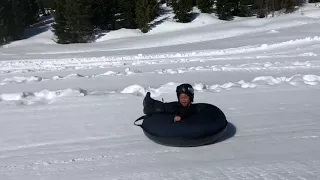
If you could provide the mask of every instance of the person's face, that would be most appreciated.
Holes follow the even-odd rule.
[[[187,94],[183,93],[182,92],[179,96],[179,100],[180,102],[184,107],[187,106],[191,103],[191,99],[190,98]]]

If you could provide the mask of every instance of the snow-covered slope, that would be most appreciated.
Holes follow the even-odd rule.
[[[172,13],[157,19],[163,22],[154,27],[150,33],[142,34],[135,30],[122,30],[111,32],[90,44],[58,45],[51,40],[53,34],[47,30],[28,39],[6,45],[0,49],[0,180],[15,180],[44,179],[48,180],[129,179],[163,180],[168,179],[212,179],[242,180],[255,179],[259,180],[302,179],[315,180],[320,179],[319,145],[320,133],[320,97],[320,33],[319,9],[311,4],[294,14],[288,14],[266,19],[240,18],[230,22],[223,22],[208,14],[200,14],[191,24],[180,24],[172,22]],[[154,98],[168,102],[176,100],[175,87],[184,82],[191,83],[195,89],[195,101],[211,103],[222,109],[230,123],[230,127],[224,137],[214,144],[206,146],[190,148],[169,147],[156,144],[146,138],[140,128],[133,125],[133,121],[142,115],[142,101],[146,92],[151,92]]]

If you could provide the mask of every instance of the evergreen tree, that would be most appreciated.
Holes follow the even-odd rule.
[[[10,0],[2,0],[0,3],[0,44],[4,44],[9,42],[13,40],[17,40],[21,39],[21,36],[23,32],[26,23],[22,23],[23,20],[21,16],[18,16],[18,19],[17,16],[18,12],[22,9],[18,7],[19,2],[18,1]],[[26,13],[23,10],[22,13]]]
[[[296,4],[296,1],[294,0],[284,0],[283,5],[283,6],[286,10],[287,13],[292,12],[293,12]]]
[[[307,2],[307,0],[296,0],[296,5],[298,6],[302,6],[306,4]],[[318,0],[319,1],[320,3],[320,0]]]
[[[44,4],[42,0],[37,0],[37,2],[39,9],[43,15],[46,15],[46,10],[45,12]]]
[[[197,6],[197,0],[192,0],[192,4],[193,8],[195,6]]]
[[[0,4],[0,45],[4,43],[5,41],[6,43],[6,34],[7,24],[6,26],[4,19],[5,21],[4,16],[4,7],[3,3],[5,2],[1,1]]]
[[[190,22],[190,18],[191,14],[190,13],[192,10],[194,1],[192,0],[175,0],[173,3],[173,9],[175,14],[175,18],[179,21],[177,22],[181,22],[185,23]]]
[[[113,0],[95,0],[92,5],[92,13],[93,15],[91,21],[93,25],[97,28],[103,29],[105,30],[109,28],[111,24],[111,22],[113,15],[111,9],[113,7],[111,7],[115,1]]]
[[[135,11],[137,27],[144,33],[148,32],[150,29],[149,23],[154,20],[155,17],[159,7],[158,4],[157,0],[136,0],[136,7]]]
[[[15,1],[11,0],[5,0],[7,1],[6,5],[4,9],[4,17],[5,15],[4,23],[6,26],[7,43],[8,42],[14,40],[19,40],[21,35],[23,32],[23,27],[21,24],[17,24],[16,18],[15,17],[16,13],[18,10],[15,5]]]
[[[23,31],[27,24],[26,21],[26,17],[28,17],[28,1],[18,0],[11,0],[11,4],[12,20],[10,27],[11,27],[10,29],[12,37],[13,40],[17,40],[21,39],[21,35],[23,32]]]
[[[27,8],[27,12],[26,10],[27,17],[26,15],[25,21],[26,25],[30,25],[34,23],[38,22],[39,18],[39,14],[40,10],[38,2],[38,0],[21,0],[26,3],[25,5]]]
[[[109,3],[110,10],[109,8],[110,18],[110,25],[109,29],[112,30],[116,30],[121,28],[120,22],[121,18],[121,9],[120,11],[121,5],[119,0],[110,0],[110,5]]]
[[[58,0],[40,0],[43,4],[44,8],[54,9],[55,5],[54,6],[55,2],[56,1],[60,1]]]
[[[24,28],[35,23],[39,20],[39,8],[36,0],[10,0],[8,5],[11,12],[8,15],[10,19],[9,26],[9,30],[13,40],[17,40],[21,39],[21,35],[23,34]]]
[[[284,9],[286,13],[289,13],[294,11],[295,10],[295,6],[300,6],[304,5],[306,1],[304,0],[256,0],[254,4],[254,7],[258,10],[257,12],[257,16],[258,18],[262,18],[266,17],[269,13],[273,13],[271,14],[274,15],[274,12],[279,10]]]
[[[85,43],[91,40],[93,36],[94,31],[94,27],[92,23],[92,4],[93,4],[91,0],[55,0],[54,6],[55,10],[55,24],[53,24],[53,31],[57,38],[57,43],[63,44],[76,43]]]
[[[22,26],[23,28],[34,23],[38,21],[39,15],[39,8],[36,0],[11,0],[14,11],[14,16],[16,23]]]
[[[94,32],[94,27],[91,21],[93,15],[92,14],[92,0],[66,0],[66,4],[65,11],[63,11],[66,22],[65,29],[68,33],[68,43],[85,43],[91,40]]]
[[[233,11],[233,15],[236,16],[243,17],[247,17],[251,15],[251,9],[250,7],[254,4],[254,0],[239,0],[238,2],[234,2],[235,6],[234,10]]]
[[[121,5],[120,7],[121,17],[121,27],[126,28],[133,29],[137,28],[136,19],[136,12],[135,14],[136,6],[136,0],[119,0]]]
[[[167,5],[168,6],[173,7],[173,5],[176,0],[165,0]]]
[[[149,11],[150,9],[150,14],[151,20],[153,20],[159,15],[158,13],[160,9],[160,5],[158,1],[159,0],[150,0],[150,7]]]
[[[255,2],[255,6],[257,9],[257,18],[262,18],[266,17],[267,12],[266,9],[266,0],[258,0]]]
[[[54,3],[55,14],[54,15],[55,22],[52,26],[53,28],[52,32],[53,31],[57,39],[57,43],[61,44],[65,44],[69,43],[69,35],[67,30],[66,32],[66,20],[64,12],[66,11],[66,0],[55,0]]]
[[[5,44],[8,40],[10,36],[8,33],[8,25],[9,25],[7,21],[6,20],[8,16],[7,17],[8,4],[9,4],[8,0],[2,0],[0,3],[0,45]]]
[[[224,20],[232,20],[233,18],[233,14],[232,10],[235,8],[236,4],[235,5],[234,1],[230,0],[217,0],[216,5],[217,12],[216,13],[219,18],[219,19]]]
[[[205,13],[209,13],[213,12],[213,10],[214,0],[197,0],[196,3],[197,3],[197,7],[201,10],[201,12]]]

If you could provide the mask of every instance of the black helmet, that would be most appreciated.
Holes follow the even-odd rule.
[[[177,85],[176,91],[178,99],[179,99],[179,95],[182,93],[183,93],[187,94],[190,98],[191,102],[193,102],[194,98],[194,91],[193,87],[189,84],[184,83],[186,84],[182,84],[178,86]]]

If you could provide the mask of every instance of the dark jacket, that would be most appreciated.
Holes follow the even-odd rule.
[[[148,93],[144,99],[143,104],[144,107],[143,112],[147,115],[155,114],[156,113],[164,113],[173,114],[181,117],[182,119],[185,118],[189,117],[195,114],[196,114],[197,110],[196,105],[192,104],[188,105],[190,106],[185,107],[180,103],[176,101],[172,102],[165,103],[154,99],[150,97],[150,93]]]
[[[174,114],[175,115],[179,116],[183,119],[191,116],[197,113],[197,110],[196,105],[192,104],[189,104],[191,105],[185,107],[181,104],[178,102],[173,102],[169,103],[164,103],[166,104],[170,104],[169,107],[165,108],[166,110],[165,112]]]

